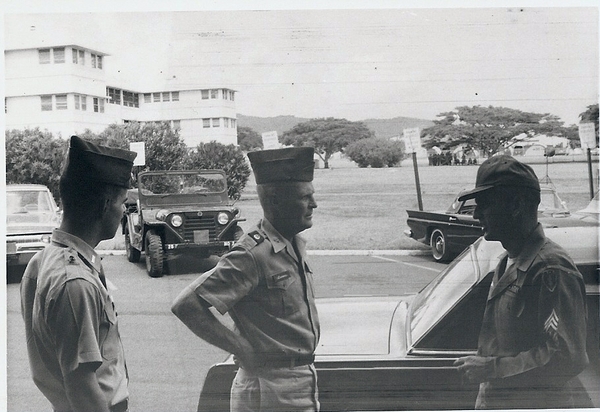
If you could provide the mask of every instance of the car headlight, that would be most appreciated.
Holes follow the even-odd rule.
[[[41,240],[44,244],[45,243],[49,244],[51,241],[51,235],[42,235]]]
[[[224,212],[220,212],[217,217],[217,220],[219,224],[224,225],[228,223],[229,221],[229,216],[228,214]]]
[[[176,214],[172,216],[171,215],[170,222],[173,227],[179,227],[183,224],[183,220],[181,216]]]

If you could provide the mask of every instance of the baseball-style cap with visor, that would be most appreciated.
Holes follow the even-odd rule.
[[[540,193],[540,187],[539,180],[532,168],[528,165],[520,162],[511,156],[505,155],[498,155],[490,158],[481,164],[477,172],[476,185],[474,189],[465,192],[457,199],[460,201],[475,198],[481,193],[496,187],[502,186],[523,187],[531,189]]]

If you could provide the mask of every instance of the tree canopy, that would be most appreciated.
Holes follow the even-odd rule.
[[[423,145],[428,148],[436,146],[446,150],[460,145],[479,150],[488,156],[497,152],[511,139],[522,134],[530,136],[537,134],[548,134],[572,139],[576,139],[576,127],[565,127],[563,122],[556,116],[546,113],[542,114],[526,112],[503,107],[461,106],[452,111],[439,114],[440,120],[434,120],[434,125],[422,131]]]
[[[237,127],[237,142],[240,148],[245,151],[250,151],[263,148],[262,136],[257,132],[253,129],[249,127]]]
[[[362,122],[354,122],[344,119],[330,118],[313,119],[298,124],[291,129],[283,133],[279,141],[284,145],[303,146],[314,147],[316,154],[323,160],[325,169],[329,167],[329,160],[334,153],[342,151],[351,143],[362,139],[374,137],[373,132]]]
[[[67,141],[53,138],[52,133],[35,128],[22,130],[10,130],[5,132],[6,166],[6,183],[11,184],[41,184],[47,186],[57,201],[59,197],[58,186],[60,173],[67,148]]]

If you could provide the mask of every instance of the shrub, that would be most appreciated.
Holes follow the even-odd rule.
[[[196,148],[190,150],[183,163],[185,169],[219,169],[224,170],[227,176],[228,191],[228,195],[230,199],[238,200],[246,185],[251,171],[244,155],[240,148],[234,145],[225,145],[212,141],[212,142],[199,144]]]
[[[370,166],[374,168],[380,168],[385,166],[392,167],[399,163],[403,156],[403,148],[400,142],[379,138],[369,138],[357,141],[349,145],[344,151],[347,157],[356,163],[359,167],[364,168]]]

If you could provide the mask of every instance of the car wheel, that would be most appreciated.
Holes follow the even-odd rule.
[[[146,267],[149,276],[154,277],[162,277],[163,275],[164,253],[162,245],[162,238],[153,231],[151,230],[147,232],[145,241]]]
[[[129,262],[135,263],[139,262],[141,254],[142,253],[131,245],[130,235],[128,231],[125,234],[125,245],[126,255]]]
[[[435,229],[432,233],[430,239],[430,244],[433,258],[439,262],[448,261],[450,258],[450,254],[448,251],[448,247],[444,232],[440,229]]]

